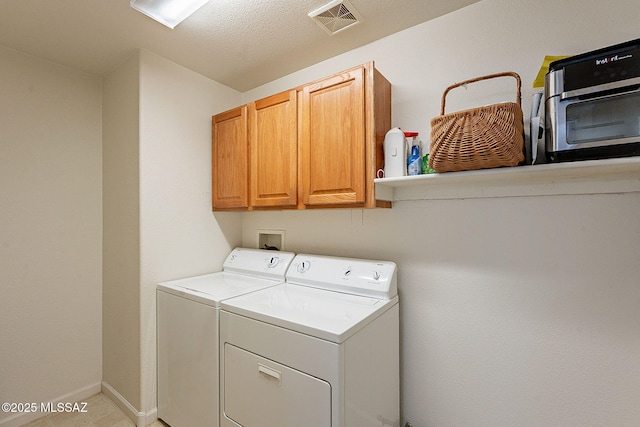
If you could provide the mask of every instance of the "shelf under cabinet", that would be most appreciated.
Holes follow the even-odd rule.
[[[374,179],[377,200],[395,201],[441,199],[457,199],[499,197],[512,197],[558,195],[619,193],[640,192],[640,157],[622,158],[584,161],[500,168],[391,178]]]

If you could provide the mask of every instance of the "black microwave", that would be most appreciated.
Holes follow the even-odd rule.
[[[551,63],[545,78],[545,152],[548,160],[554,162],[640,155],[640,39],[627,42],[557,61]]]

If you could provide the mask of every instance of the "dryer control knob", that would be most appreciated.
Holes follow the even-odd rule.
[[[299,263],[297,267],[297,271],[300,273],[306,272],[310,268],[311,264],[311,262],[309,261],[303,261]]]

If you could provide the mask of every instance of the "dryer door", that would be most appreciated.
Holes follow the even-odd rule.
[[[290,427],[331,427],[331,389],[329,383],[259,356],[227,343],[224,349],[225,362],[224,367],[224,412],[226,416],[243,427],[262,427],[267,426]]]

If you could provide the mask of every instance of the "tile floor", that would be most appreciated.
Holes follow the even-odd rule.
[[[68,412],[53,413],[33,421],[22,427],[135,427],[135,425],[113,402],[102,393],[99,393],[85,400],[87,403],[86,412]],[[165,427],[167,426],[158,419],[147,427]]]

